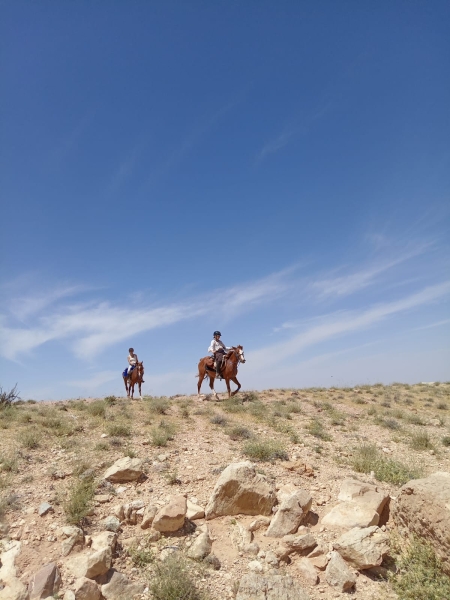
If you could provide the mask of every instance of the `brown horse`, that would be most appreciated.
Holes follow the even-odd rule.
[[[232,347],[230,351],[224,356],[221,371],[221,376],[225,379],[229,397],[233,396],[238,393],[241,386],[236,377],[239,363],[245,363],[244,352],[243,347],[239,345],[236,347]],[[220,399],[214,389],[214,380],[216,376],[216,372],[214,368],[214,360],[210,355],[201,359],[198,364],[198,397],[201,397],[200,392],[201,386],[205,378],[209,376],[210,382],[210,388],[216,399]],[[230,385],[230,381],[232,381],[239,387],[233,392],[231,392]]]
[[[142,399],[141,389],[141,385],[143,380],[144,371],[144,367],[143,362],[137,362],[135,369],[131,373],[131,375],[123,376],[127,397],[133,399],[134,393],[134,386],[138,383],[139,393],[140,399]]]

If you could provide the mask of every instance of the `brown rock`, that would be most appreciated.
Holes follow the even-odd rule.
[[[29,585],[28,590],[30,600],[41,600],[53,595],[58,592],[61,584],[61,578],[59,570],[56,563],[49,563],[40,569],[32,578]]]
[[[174,532],[180,529],[184,525],[187,508],[187,502],[185,497],[181,495],[177,495],[172,497],[168,505],[165,506],[158,511],[155,516],[152,524],[152,528],[163,533],[168,532]]]
[[[389,549],[389,536],[376,526],[365,528],[355,528],[344,534],[333,544],[333,548],[351,565],[359,570],[369,569],[373,567],[381,565],[384,557],[387,553]]]
[[[130,581],[125,575],[114,570],[112,576],[106,584],[102,585],[101,590],[102,596],[107,600],[130,600],[143,593],[145,586],[144,584]]]
[[[325,578],[328,584],[341,592],[351,589],[356,584],[356,578],[353,572],[348,567],[343,559],[337,551],[332,551],[330,559],[325,572]]]
[[[412,533],[424,538],[432,545],[437,555],[441,558],[445,572],[450,576],[450,472],[436,472],[428,477],[411,481],[401,487],[392,511],[393,520],[403,534]]]
[[[142,528],[140,529],[148,529],[152,524],[155,516],[158,511],[158,510],[157,506],[153,505],[151,505],[146,507],[140,527]]]
[[[311,561],[307,558],[303,557],[296,562],[296,568],[299,573],[304,580],[311,585],[316,585],[319,580],[318,573],[315,567]]]
[[[100,590],[98,586],[95,582],[87,578],[83,577],[76,580],[75,585],[75,600],[100,600],[101,594]]]
[[[274,485],[264,476],[256,473],[255,468],[251,462],[247,461],[239,463],[232,463],[221,473],[205,510],[206,519],[212,519],[219,516],[243,514],[250,515],[270,515],[276,500]]]
[[[113,483],[120,483],[134,481],[138,480],[143,475],[142,465],[142,461],[137,458],[124,457],[117,460],[104,474],[103,478]]]
[[[81,577],[94,578],[107,572],[111,568],[112,560],[112,554],[110,546],[88,554],[80,554],[73,557],[67,562],[67,566],[75,577]]]
[[[266,533],[267,537],[274,537],[279,538],[289,534],[295,533],[309,511],[311,507],[312,501],[311,495],[304,490],[298,490],[284,499],[274,517],[273,517]]]

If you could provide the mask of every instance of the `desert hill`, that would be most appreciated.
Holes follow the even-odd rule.
[[[328,389],[288,389],[241,393],[232,398],[198,400],[196,396],[88,399],[38,403],[22,401],[0,407],[0,599],[16,600],[53,597],[82,600],[142,598],[160,600],[188,599],[291,600],[340,598],[347,592],[355,599],[412,598],[442,599],[450,597],[448,525],[450,521],[450,382],[410,385],[400,384]]]

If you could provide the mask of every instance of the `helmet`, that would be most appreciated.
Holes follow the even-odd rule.
[[[222,335],[220,331],[214,331],[214,332],[213,336],[217,336],[216,335],[220,336]]]

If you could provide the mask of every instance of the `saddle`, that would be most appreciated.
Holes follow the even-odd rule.
[[[214,357],[208,357],[208,361],[205,364],[206,370],[216,372],[216,370],[214,364]],[[224,355],[221,366],[220,371],[222,373],[226,365],[226,356]]]

